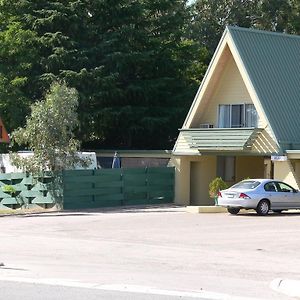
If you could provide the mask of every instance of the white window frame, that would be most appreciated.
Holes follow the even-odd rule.
[[[218,128],[222,128],[220,127],[220,106],[223,105],[229,105],[230,107],[230,112],[229,121],[230,127],[228,128],[247,128],[249,127],[245,127],[246,119],[246,105],[253,105],[255,110],[257,110],[256,109],[253,103],[239,103],[229,104],[223,103],[225,104],[219,104],[218,106]],[[232,127],[232,107],[237,105],[241,106],[243,106],[243,118],[244,122],[241,127]],[[258,122],[258,115],[257,117],[257,124]]]

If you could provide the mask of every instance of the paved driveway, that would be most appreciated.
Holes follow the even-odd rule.
[[[252,214],[233,216],[226,214],[194,214],[186,213],[183,208],[160,207],[149,209],[128,209],[85,212],[66,212],[26,216],[10,216],[0,217],[0,261],[6,265],[0,268],[0,280],[7,280],[29,282],[59,284],[68,286],[95,285],[120,290],[139,290],[143,292],[150,288],[161,290],[199,293],[206,291],[234,296],[251,297],[262,299],[289,299],[269,289],[269,284],[275,278],[280,277],[300,280],[300,214],[294,213],[262,217]],[[217,299],[216,294],[210,294],[212,299]]]

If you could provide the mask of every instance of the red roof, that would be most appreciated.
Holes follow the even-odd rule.
[[[10,139],[8,134],[4,126],[2,119],[0,117],[0,143],[10,143]]]

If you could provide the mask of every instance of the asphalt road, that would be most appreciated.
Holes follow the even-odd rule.
[[[174,296],[168,295],[159,295],[119,291],[99,290],[95,289],[79,288],[60,286],[47,285],[43,284],[17,283],[17,289],[15,282],[0,281],[0,298],[7,300],[42,300],[81,300],[85,299],[90,300],[135,300],[133,299],[142,300],[177,300],[181,299],[192,300],[198,299],[199,300],[207,300],[207,298],[197,297]]]
[[[255,214],[248,214],[233,216],[226,214],[194,214],[186,213],[183,208],[174,208],[112,210],[108,211],[46,214],[41,215],[0,217],[0,262],[5,263],[0,269],[0,278],[1,286],[10,285],[8,291],[17,292],[26,289],[26,285],[34,284],[45,290],[38,293],[36,300],[55,295],[49,292],[48,284],[56,285],[66,293],[79,289],[77,293],[105,293],[113,299],[123,299],[127,287],[138,287],[138,292],[133,288],[126,291],[134,294],[136,298],[130,295],[130,299],[144,299],[158,297],[178,297],[189,299],[188,293],[196,293],[192,296],[210,299],[242,299],[246,298],[265,299],[290,299],[271,290],[269,286],[271,281],[276,278],[300,279],[300,214],[292,213],[259,217]],[[83,287],[96,286],[100,287],[99,292],[92,288],[81,291]],[[9,299],[1,295],[5,289],[0,288],[0,299]],[[155,291],[151,295],[149,288]],[[172,291],[166,293],[157,291]],[[11,299],[21,299],[17,296]]]

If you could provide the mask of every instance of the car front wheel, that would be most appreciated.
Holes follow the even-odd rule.
[[[263,216],[267,215],[270,209],[270,205],[269,201],[265,200],[261,200],[258,204],[256,210],[257,214]]]
[[[232,207],[228,207],[227,210],[229,213],[235,215],[239,213],[240,209],[241,208]]]

